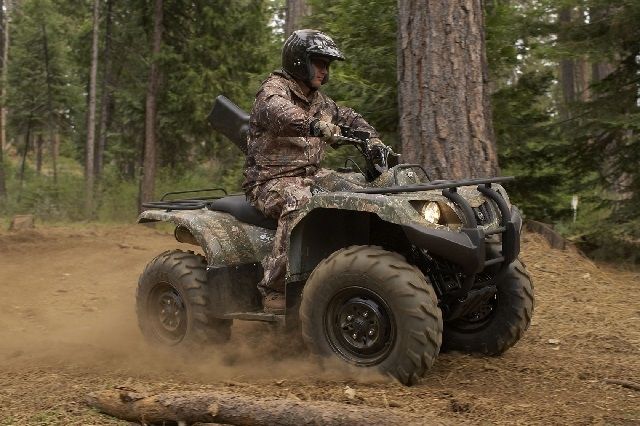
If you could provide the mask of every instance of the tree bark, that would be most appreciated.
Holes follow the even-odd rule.
[[[301,28],[300,27],[302,18],[311,14],[311,6],[307,4],[307,0],[287,0],[286,5],[285,28],[285,37],[287,37],[293,32]]]
[[[99,0],[93,0],[93,32],[92,41],[89,92],[89,96],[87,120],[87,134],[85,158],[85,214],[90,215],[93,213],[94,184],[94,159],[95,137],[96,95],[96,84],[97,78],[98,56],[99,15]]]
[[[398,33],[397,58],[400,139],[402,144],[403,162],[423,164],[434,178],[456,179],[494,176],[499,174],[498,162],[492,124],[484,34],[484,23],[481,0],[428,1],[398,0]]]
[[[100,180],[104,164],[104,154],[106,143],[108,128],[111,97],[111,63],[110,59],[111,55],[112,9],[113,0],[106,0],[107,8],[105,19],[105,32],[104,43],[103,66],[103,74],[101,84],[101,89],[102,97],[101,101],[100,122],[98,136],[98,141],[95,154],[95,175],[97,180]]]
[[[140,202],[139,209],[141,209],[141,204],[152,200],[155,188],[157,129],[157,97],[160,81],[160,71],[158,62],[158,58],[161,48],[163,29],[163,0],[155,0],[154,13],[154,23],[152,39],[151,62],[146,98],[145,125],[145,141],[144,145],[143,170],[139,201]]]
[[[126,389],[119,389],[90,393],[87,398],[87,404],[102,412],[124,420],[135,422],[143,420],[147,423],[182,422],[189,424],[198,422],[261,426],[275,425],[290,426],[307,425],[417,425],[421,424],[440,425],[449,423],[432,415],[413,415],[409,413],[398,413],[388,409],[357,406],[325,401],[321,402],[312,402],[286,399],[249,397],[226,392],[171,392],[153,395],[144,394]]]

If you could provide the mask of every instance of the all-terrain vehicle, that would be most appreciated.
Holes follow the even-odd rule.
[[[244,195],[228,195],[222,188],[168,193],[160,201],[147,203],[139,218],[139,223],[163,221],[174,224],[176,241],[201,247],[204,257],[191,251],[175,250],[164,252],[150,262],[141,275],[137,290],[137,311],[140,328],[147,339],[160,344],[190,347],[194,344],[220,343],[228,341],[233,320],[267,321],[299,330],[308,348],[317,355],[336,358],[358,366],[377,369],[408,385],[416,382],[431,367],[441,349],[499,355],[517,342],[530,324],[534,302],[532,282],[518,256],[522,218],[500,183],[511,179],[503,177],[454,181],[432,180],[421,165],[391,164],[396,156],[387,148],[370,145],[367,134],[343,128],[343,134],[334,143],[354,145],[364,158],[363,171],[353,159],[348,159],[345,166],[312,187],[312,200],[300,210],[290,236],[286,282],[286,311],[282,316],[264,312],[256,285],[262,277],[261,261],[271,250],[276,222],[264,216],[247,202]],[[241,148],[245,148],[248,116],[224,97],[218,97],[209,118],[214,128],[231,138]]]

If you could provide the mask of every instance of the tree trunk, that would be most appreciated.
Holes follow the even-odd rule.
[[[591,65],[586,58],[581,58],[574,61],[575,73],[576,95],[577,100],[584,102],[588,102],[591,98],[591,94],[590,85],[592,81],[592,69]]]
[[[293,32],[300,29],[301,21],[303,17],[310,15],[311,11],[311,7],[307,4],[306,0],[287,0],[286,5],[285,28],[285,37],[287,37]]]
[[[163,25],[163,0],[155,0],[154,15],[154,25],[152,38],[151,65],[147,90],[146,100],[145,123],[145,141],[144,145],[143,170],[139,201],[140,201],[139,210],[144,202],[151,201],[154,195],[156,167],[156,134],[157,96],[160,80],[160,72],[158,62],[158,58],[161,48]]]
[[[42,171],[42,159],[43,143],[44,143],[43,139],[42,134],[39,133],[36,138],[36,171],[38,175],[40,175]]]
[[[85,214],[90,216],[93,212],[94,182],[94,158],[95,136],[96,94],[97,69],[98,65],[98,44],[99,22],[99,0],[94,0],[93,5],[93,32],[91,53],[92,53],[90,72],[89,95],[89,101],[87,119],[87,134],[85,160]]]
[[[52,154],[54,163],[54,167],[55,167],[56,159],[59,158],[60,137],[60,134],[56,132],[53,137],[52,148]],[[55,169],[54,172],[55,174]]]
[[[357,406],[325,401],[321,402],[314,402],[286,399],[249,397],[226,392],[171,392],[154,395],[149,395],[123,389],[95,392],[88,395],[87,404],[102,412],[127,421],[137,422],[143,419],[145,423],[183,422],[190,424],[198,422],[237,425],[267,426],[272,425],[293,426],[310,424],[319,425],[415,425],[419,424],[442,425],[445,421],[428,414],[397,413],[388,409]]]
[[[101,90],[102,96],[101,103],[100,122],[98,136],[98,142],[95,155],[95,175],[97,180],[100,180],[104,164],[104,154],[108,129],[109,119],[109,105],[111,101],[111,62],[110,64],[111,48],[112,6],[114,0],[107,0],[107,5],[104,43],[103,66],[104,70],[101,83]]]
[[[5,199],[7,195],[3,155],[3,151],[6,145],[6,89],[8,62],[8,53],[9,21],[8,17],[11,4],[9,0],[0,0],[0,80],[0,199]]]
[[[0,147],[4,148],[6,144],[6,117],[7,113],[6,108],[6,87],[8,71],[9,32],[10,14],[12,8],[12,4],[11,0],[0,0],[0,24],[2,27],[0,33],[0,46],[1,52],[0,57],[1,63],[0,76],[2,83],[0,86],[0,98],[2,101],[0,107]]]
[[[592,63],[592,83],[598,82],[604,79],[610,75],[616,68],[610,63],[604,62]]]
[[[26,162],[31,136],[31,118],[30,116],[27,122],[27,127],[25,137],[24,147],[21,164],[19,176],[20,188],[23,188],[25,170],[26,166]]]
[[[399,127],[404,162],[423,164],[434,178],[456,179],[494,176],[499,173],[497,154],[492,125],[484,35],[482,4],[481,0],[466,0],[417,2],[410,0],[398,0],[398,59]]]
[[[48,108],[47,125],[51,155],[52,159],[53,177],[54,184],[57,184],[57,158],[56,151],[54,147],[54,132],[53,128],[54,126],[53,122],[54,114],[52,97],[53,99],[50,65],[48,42],[46,27],[43,22],[41,30],[43,38],[43,50],[45,62],[45,69],[47,88],[47,110]]]
[[[0,200],[2,200],[6,199],[7,193],[6,187],[6,183],[4,167],[4,162],[3,155],[4,147],[0,145]]]
[[[575,66],[574,60],[570,58],[562,58],[559,64],[560,72],[559,74],[564,104],[561,110],[561,115],[564,120],[570,117],[570,105],[576,101]],[[571,8],[567,7],[563,7],[558,13],[558,17],[560,25],[559,34],[559,38],[561,41],[565,38],[564,34],[571,22]]]

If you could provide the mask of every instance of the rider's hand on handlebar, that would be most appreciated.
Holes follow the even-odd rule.
[[[384,149],[389,148],[378,138],[371,138],[369,141],[369,147],[376,147],[382,149]]]
[[[311,126],[311,134],[314,136],[320,137],[323,139],[328,140],[337,135],[341,135],[340,127],[332,123],[320,120],[314,121]]]

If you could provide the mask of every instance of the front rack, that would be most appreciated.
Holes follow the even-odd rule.
[[[464,186],[505,182],[515,180],[513,176],[508,177],[482,178],[462,180],[437,180],[433,181],[428,184],[412,185],[394,187],[376,188],[367,188],[349,191],[355,193],[378,194],[392,194],[416,192],[443,189],[454,188]]]

